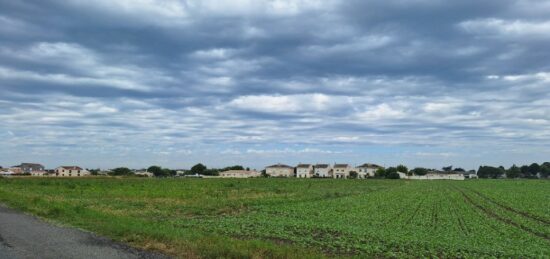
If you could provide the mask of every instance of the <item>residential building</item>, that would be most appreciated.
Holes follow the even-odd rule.
[[[349,174],[351,170],[351,168],[349,164],[335,164],[332,171],[333,171],[333,178],[349,178]]]
[[[362,179],[375,176],[376,172],[379,168],[383,168],[381,166],[374,164],[366,163],[355,168],[358,174],[358,178]]]
[[[22,163],[17,167],[21,168],[22,173],[29,174],[30,174],[34,171],[44,171],[45,169],[45,167],[43,165],[35,163]]]
[[[33,171],[29,174],[31,174],[31,176],[35,176],[40,177],[48,176],[48,172],[46,171]]]
[[[314,167],[314,176],[316,177],[320,177],[324,178],[328,177],[332,177],[332,169],[331,165],[327,164],[316,164]]]
[[[294,175],[294,167],[282,164],[278,163],[280,164],[273,165],[266,167],[266,174],[272,177],[293,177]]]
[[[298,164],[296,168],[296,177],[299,178],[309,178],[313,176],[314,172],[313,165],[309,164]]]
[[[260,177],[261,175],[261,173],[254,170],[255,171],[243,170],[227,170],[229,171],[224,171],[219,173],[219,176],[222,178],[247,178]]]
[[[90,172],[77,166],[61,166],[55,169],[55,174],[52,176],[65,177],[75,177],[86,176],[90,175]]]
[[[22,174],[23,172],[21,168],[22,167],[16,166],[14,166],[8,169],[8,170],[12,172],[14,174]]]
[[[146,170],[138,170],[133,173],[137,176],[144,177],[153,177],[154,175],[153,173],[149,172]]]

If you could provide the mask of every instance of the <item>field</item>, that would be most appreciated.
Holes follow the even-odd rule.
[[[29,178],[25,179],[0,179],[0,202],[56,222],[86,229],[137,246],[187,258],[266,258],[371,257],[550,257],[550,181],[522,180],[423,181],[385,180],[215,179],[52,179]]]

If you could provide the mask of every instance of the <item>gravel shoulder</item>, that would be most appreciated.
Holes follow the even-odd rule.
[[[56,226],[43,221],[37,218],[0,205],[0,258],[100,258],[104,259],[113,258],[170,258],[161,254],[140,250],[118,242],[115,242],[107,238],[98,236],[92,233],[72,228]]]

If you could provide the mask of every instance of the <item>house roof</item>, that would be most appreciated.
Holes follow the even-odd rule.
[[[310,164],[299,164],[295,167],[300,168],[308,168],[313,165]]]
[[[76,166],[59,166],[62,168],[68,170],[84,170],[80,167]]]
[[[18,167],[25,167],[23,166],[30,167],[44,167],[43,165],[36,163],[20,163],[22,164]]]
[[[357,167],[360,168],[380,168],[382,167],[376,164],[366,163]]]
[[[272,166],[268,166],[265,168],[293,168],[293,167],[283,164],[278,163],[280,164],[270,165]]]
[[[347,164],[336,164],[335,163],[334,168],[346,168],[350,166]]]
[[[318,168],[327,168],[330,166],[327,164],[316,164],[315,167]]]

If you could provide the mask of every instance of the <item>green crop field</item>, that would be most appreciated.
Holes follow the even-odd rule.
[[[86,229],[137,246],[187,258],[266,258],[369,257],[515,257],[550,258],[550,181],[528,180],[419,181],[391,180],[238,179],[50,179],[28,178],[24,179],[0,179],[0,202],[56,222]]]

